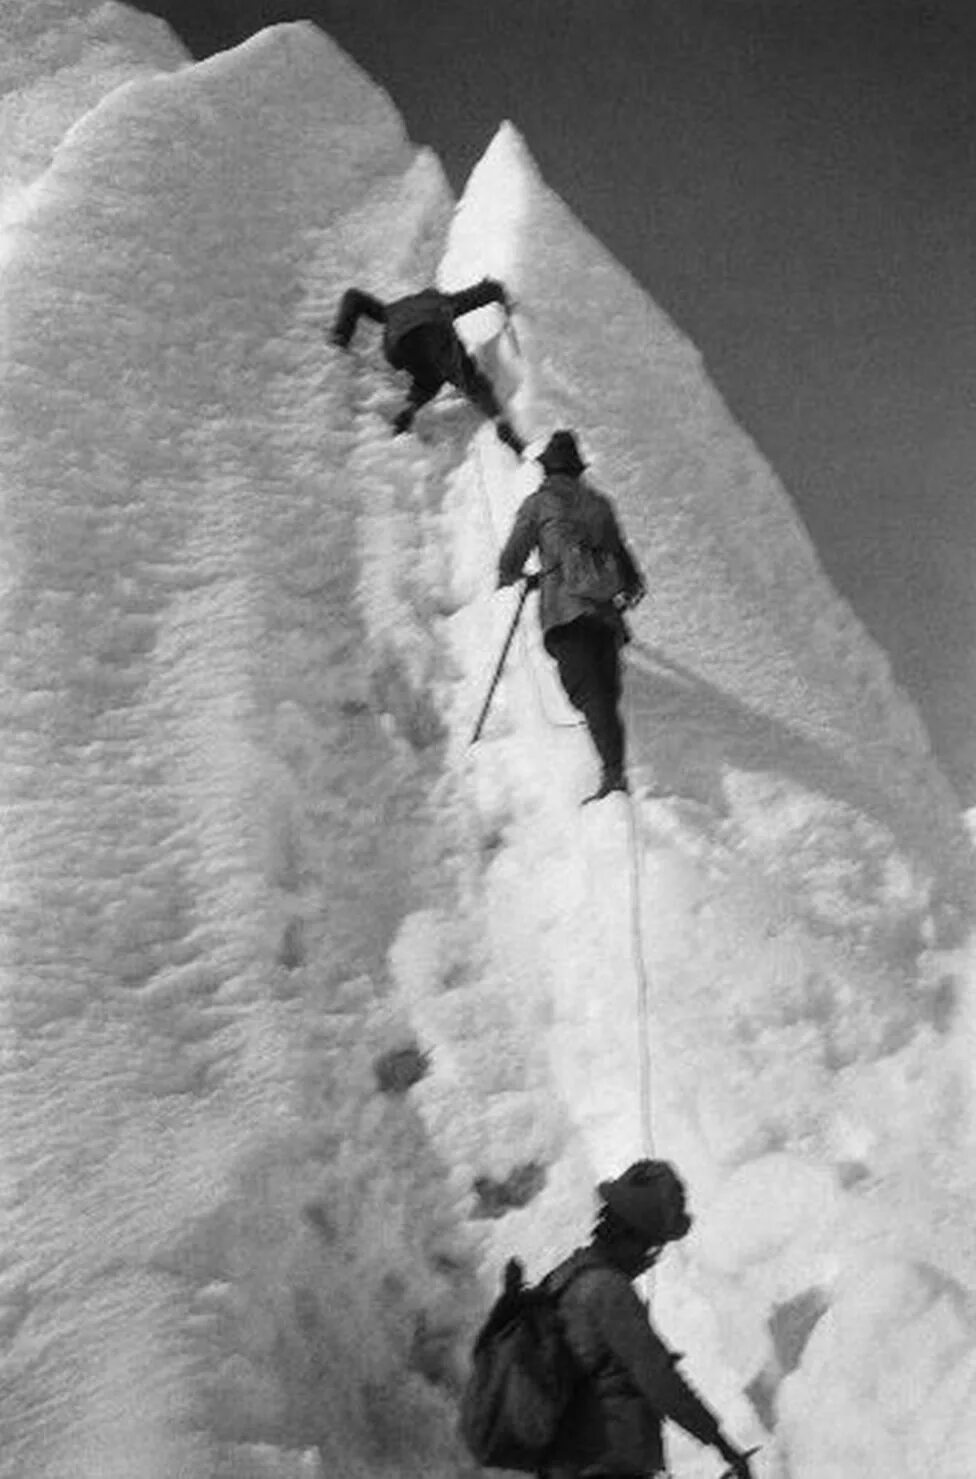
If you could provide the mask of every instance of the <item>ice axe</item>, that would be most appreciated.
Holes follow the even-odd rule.
[[[511,622],[475,727],[470,741],[473,745],[479,739],[509,651],[528,595],[534,584],[532,577],[526,577],[519,598],[515,612]]]
[[[730,1466],[722,1472],[718,1479],[736,1479],[736,1470],[734,1466]],[[741,1458],[747,1461],[760,1451],[758,1447],[754,1447],[742,1453]]]
[[[505,326],[509,332],[516,355],[521,359],[522,355],[521,345],[514,324],[515,303],[506,297],[504,308]]]

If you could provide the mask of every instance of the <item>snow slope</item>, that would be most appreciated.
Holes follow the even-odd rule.
[[[709,387],[694,351],[542,184],[514,131],[504,128],[473,175],[455,219],[441,274],[452,287],[488,271],[501,275],[525,307],[515,318],[521,355],[485,313],[471,336],[512,385],[515,420],[541,436],[558,423],[580,428],[598,480],[614,495],[649,580],[650,597],[636,615],[627,687],[635,772],[674,800],[638,799],[630,825],[616,802],[580,818],[575,805],[594,762],[530,634],[519,648],[497,723],[475,757],[462,760],[475,696],[511,611],[510,598],[490,595],[497,542],[533,479],[483,435],[451,490],[447,514],[465,607],[452,622],[454,649],[468,676],[453,699],[457,759],[481,818],[481,876],[467,903],[476,944],[467,1001],[455,986],[447,1002],[407,926],[394,964],[427,1040],[468,1065],[460,1084],[430,1080],[417,1090],[452,1154],[499,1186],[544,1185],[520,1233],[544,1263],[568,1215],[581,1215],[566,1166],[619,1164],[651,1143],[686,1169],[701,1216],[698,1234],[660,1277],[662,1314],[705,1385],[749,1432],[743,1397],[778,1432],[768,1471],[800,1476],[971,1471],[976,1452],[971,1406],[974,1355],[971,971],[958,948],[972,884],[971,856],[952,795],[933,767],[919,721],[889,680],[886,662],[830,588],[780,487]],[[526,1115],[510,1041],[545,1041],[550,1075],[570,1125],[551,1106]],[[652,1015],[648,1064],[639,1036],[643,974]],[[532,1092],[541,1070],[524,1048],[523,1085]],[[483,1024],[486,1011],[506,1060],[501,1074]],[[701,1472],[693,1455],[676,1446],[685,1473]],[[650,1074],[651,1124],[641,1110]],[[498,1257],[513,1234],[503,1223]]]
[[[13,211],[23,189],[48,166],[53,151],[71,125],[115,87],[138,76],[172,69],[186,62],[185,52],[162,22],[140,16],[122,4],[83,2],[68,6],[57,0],[7,0],[0,15],[0,224]]]
[[[411,1110],[376,1092],[372,1058],[399,1043],[403,1029],[378,1000],[385,944],[412,894],[400,857],[416,857],[415,774],[375,723],[354,600],[356,488],[340,469],[352,439],[343,385],[322,353],[322,324],[348,275],[431,271],[451,206],[436,162],[409,146],[393,109],[356,70],[300,28],[270,33],[206,65],[131,81],[74,124],[9,235],[3,268],[2,605],[4,867],[2,904],[3,1404],[0,1470],[6,1477],[310,1473],[303,1450],[362,1474],[404,1460],[403,1433],[426,1473],[451,1434],[436,1378],[454,1359],[444,1334],[464,1319],[470,1279],[443,1172]]]
[[[914,709],[892,685],[887,659],[828,585],[801,523],[766,462],[734,422],[706,376],[698,352],[542,182],[515,130],[505,126],[477,167],[466,190],[442,272],[450,286],[481,270],[501,272],[524,307],[515,324],[528,365],[516,404],[525,405],[531,431],[543,434],[557,421],[577,426],[640,551],[651,595],[634,617],[634,700],[645,723],[643,758],[666,783],[693,768],[700,792],[718,788],[708,729],[721,724],[724,758],[737,731],[752,770],[764,746],[779,759],[789,749],[792,768],[892,827],[916,848],[928,842],[936,852],[961,841],[956,800],[932,767],[928,739]],[[655,718],[674,713],[682,729],[681,756],[672,761],[669,736]],[[697,730],[693,756],[688,745],[690,728]]]
[[[501,1260],[516,1249],[538,1270],[586,1233],[595,1181],[652,1142],[687,1173],[698,1226],[657,1277],[655,1312],[733,1433],[763,1443],[762,1476],[969,1479],[974,1455],[972,976],[966,948],[972,852],[917,719],[871,644],[828,586],[781,489],[710,388],[695,352],[545,187],[513,130],[502,128],[455,212],[436,160],[409,144],[390,101],[310,26],[280,26],[201,66],[186,66],[149,20],[47,6],[53,42],[20,15],[21,107],[38,107],[38,152],[3,134],[21,192],[3,230],[0,458],[0,795],[5,813],[0,928],[3,1018],[0,1476],[457,1474],[453,1406],[467,1343]],[[327,347],[321,330],[351,281],[388,295],[435,276],[460,284],[490,269],[522,300],[514,341],[492,308],[465,325],[532,434],[575,423],[650,578],[627,674],[634,773],[677,795],[578,811],[593,756],[540,651],[531,610],[481,745],[466,742],[512,603],[491,590],[497,542],[534,475],[447,395],[394,443],[387,424],[400,392],[365,326],[348,358]],[[676,1473],[714,1474],[714,1457],[675,1442]]]

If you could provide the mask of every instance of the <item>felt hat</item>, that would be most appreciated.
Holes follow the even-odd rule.
[[[599,1183],[597,1190],[604,1202],[623,1223],[646,1239],[648,1245],[660,1245],[683,1238],[690,1231],[691,1219],[685,1209],[685,1188],[671,1165],[665,1161],[645,1159],[634,1163],[617,1178]]]
[[[536,460],[540,462],[547,473],[562,472],[576,476],[583,471],[586,465],[580,454],[574,434],[569,430],[561,429],[552,434],[545,447]]]

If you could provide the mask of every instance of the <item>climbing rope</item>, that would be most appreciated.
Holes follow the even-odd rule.
[[[638,1031],[640,1134],[643,1154],[652,1157],[654,1145],[652,1091],[652,1069],[650,1047],[650,987],[645,955],[641,901],[642,896],[641,853],[638,812],[634,795],[628,791],[627,798],[631,955],[637,991],[636,1008]],[[524,624],[520,625],[516,619],[507,640],[511,640],[516,631],[521,645],[524,666],[528,670],[539,710],[552,729],[580,728],[586,722],[581,718],[555,719],[548,710]],[[476,478],[484,507],[498,550],[502,545],[503,532],[499,529],[491,499],[479,444],[476,436],[474,443]],[[506,314],[506,324],[518,353],[520,349],[510,314]],[[627,728],[632,732],[632,714],[628,714]],[[476,736],[484,719],[483,710],[476,728]],[[520,606],[524,604],[525,594],[523,590]]]
[[[652,1067],[650,1045],[650,984],[643,937],[641,848],[637,804],[632,792],[626,794],[628,840],[631,954],[636,986],[636,1011],[638,1027],[638,1059],[640,1136],[643,1155],[652,1157],[654,1152],[652,1081]],[[555,720],[547,710],[526,634],[522,627],[520,635],[524,665],[529,671],[541,713],[551,728],[580,728],[584,719]],[[475,442],[475,459],[478,484],[497,546],[501,549],[502,537],[495,518],[479,448]],[[627,728],[631,730],[629,714]]]
[[[652,1086],[652,1067],[650,1047],[650,982],[643,933],[641,845],[637,804],[633,792],[627,792],[628,847],[630,866],[630,904],[631,952],[637,992],[640,1120],[642,1151],[650,1159],[654,1154]]]
[[[637,802],[632,790],[626,793],[628,837],[630,898],[631,953],[636,987],[636,1009],[638,1029],[639,1110],[642,1154],[649,1159],[655,1156],[655,1140],[653,1126],[653,1081],[650,1028],[650,980],[647,968],[643,928],[642,899],[643,895],[641,862],[642,852]],[[642,1294],[649,1311],[654,1299],[654,1272],[651,1268],[640,1280]],[[628,711],[626,722],[627,732],[632,733],[633,700],[625,698]],[[671,1470],[666,1466],[664,1476],[670,1476]],[[625,682],[622,688],[626,696],[628,689]]]

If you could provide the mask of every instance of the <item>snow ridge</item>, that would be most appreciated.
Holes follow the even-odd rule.
[[[633,774],[675,800],[635,800],[644,963],[653,986],[654,1143],[688,1175],[700,1230],[658,1276],[658,1318],[742,1438],[764,1443],[763,1472],[912,1474],[919,1456],[967,1474],[976,1439],[956,1399],[923,1415],[914,1394],[940,1369],[971,1391],[974,1269],[964,1229],[973,1198],[970,1110],[951,1131],[952,1105],[968,1098],[966,1008],[972,980],[958,946],[972,884],[972,858],[950,790],[934,768],[918,717],[890,682],[886,661],[831,591],[781,490],[703,378],[699,357],[544,188],[514,131],[505,128],[474,173],[456,214],[440,275],[449,287],[496,274],[517,297],[518,354],[489,310],[465,328],[469,341],[508,385],[514,419],[540,437],[557,424],[581,427],[597,481],[615,496],[650,583],[649,610],[637,612],[628,679]],[[580,817],[576,806],[592,756],[531,636],[518,647],[484,742],[468,753],[471,716],[512,609],[491,587],[498,541],[534,477],[480,432],[449,487],[444,526],[461,604],[447,629],[462,681],[445,695],[461,810],[472,804],[465,884],[448,916],[425,914],[404,925],[391,964],[414,1020],[442,1066],[416,1090],[429,1125],[476,1193],[474,1216],[494,1218],[489,1268],[518,1246],[539,1273],[586,1228],[589,1185],[643,1149],[626,829],[616,807]],[[679,1440],[673,1448],[682,1473],[707,1473],[707,1460]],[[540,1071],[551,1085],[545,1113],[534,1105]]]
[[[505,124],[472,174],[454,224],[441,275],[450,286],[485,271],[503,277],[522,307],[515,319],[524,360],[513,409],[523,407],[530,433],[541,437],[557,423],[576,427],[607,491],[613,495],[645,565],[650,596],[634,617],[635,644],[630,656],[633,699],[649,716],[681,701],[698,734],[682,733],[682,748],[696,750],[702,771],[715,771],[709,734],[711,722],[747,730],[745,748],[792,746],[818,775],[873,806],[906,844],[935,852],[938,867],[969,874],[968,850],[959,830],[957,801],[932,762],[928,739],[913,707],[892,682],[888,660],[830,586],[788,497],[757,449],[734,421],[705,375],[700,354],[545,185],[515,129]],[[485,314],[469,335],[474,344],[493,331]]]
[[[655,1314],[736,1436],[763,1442],[760,1479],[970,1477],[974,1451],[972,963],[964,940],[972,854],[914,715],[825,581],[779,487],[705,381],[697,352],[548,192],[513,129],[502,129],[455,212],[436,159],[410,146],[390,102],[320,34],[305,25],[275,28],[207,64],[134,80],[79,110],[5,236],[0,520],[4,847],[0,908],[3,1160],[1,1474],[309,1479],[331,1472],[449,1477],[463,1466],[453,1427],[467,1346],[503,1258],[517,1250],[537,1273],[587,1231],[596,1180],[643,1148],[636,1066],[651,1051],[654,1145],[688,1176],[697,1230],[661,1267]],[[514,339],[494,308],[465,327],[532,434],[575,423],[652,579],[628,674],[637,857],[620,807],[578,810],[594,759],[541,649],[531,608],[481,744],[469,735],[512,605],[493,590],[498,541],[533,478],[458,399],[445,395],[406,439],[388,437],[403,385],[384,371],[368,328],[342,357],[323,338],[340,291],[352,281],[390,294],[432,279],[465,284],[491,270],[519,297]],[[650,1043],[637,1041],[633,905],[652,995]],[[712,1457],[676,1442],[679,1473],[712,1475]]]
[[[3,869],[0,957],[4,1017],[3,1170],[3,1475],[224,1475],[286,1479],[336,1465],[365,1476],[388,1465],[430,1473],[455,1452],[448,1398],[475,1285],[451,1186],[402,1090],[379,1090],[375,1062],[412,1044],[410,1024],[383,999],[383,962],[424,840],[413,819],[422,778],[378,726],[355,603],[357,483],[343,468],[353,441],[341,375],[322,336],[341,284],[372,267],[398,222],[397,271],[429,275],[451,207],[439,168],[409,146],[391,106],[310,27],[281,29],[214,63],[118,88],[75,124],[10,234],[0,282],[6,319],[2,441]]]

